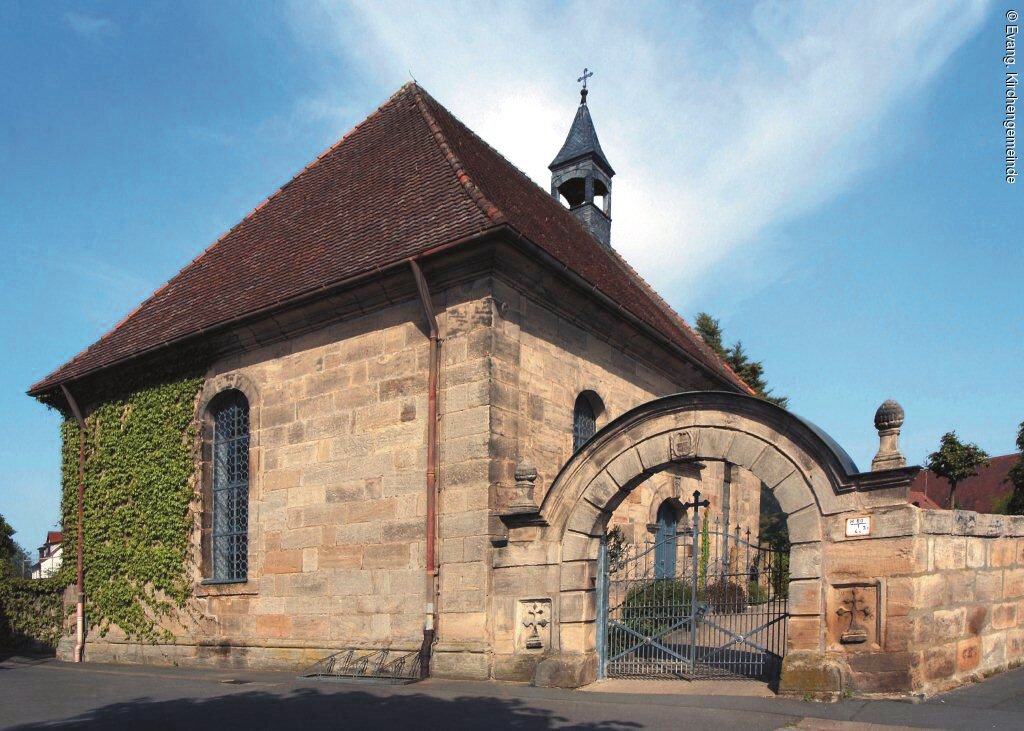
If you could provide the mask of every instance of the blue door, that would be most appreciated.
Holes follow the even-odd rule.
[[[666,501],[660,506],[657,516],[657,533],[655,551],[655,579],[674,578],[676,571],[677,543],[677,529],[678,519],[675,509]]]

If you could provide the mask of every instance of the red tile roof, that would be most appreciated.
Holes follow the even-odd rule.
[[[911,490],[908,496],[908,502],[918,507],[928,509],[942,509],[943,505],[940,505],[926,494],[922,492]]]
[[[62,531],[47,531],[46,544],[58,544],[62,542]]]
[[[232,228],[94,344],[29,389],[37,396],[65,382],[206,332],[244,316],[279,305],[448,244],[506,226],[524,236],[665,337],[727,383],[750,390],[620,258],[597,243],[572,214],[461,123],[416,84],[407,84],[371,115]]]
[[[991,458],[988,467],[979,469],[977,476],[967,479],[957,485],[956,496],[958,508],[984,513],[992,513],[1012,493],[1013,486],[1007,479],[1008,472],[1020,458],[1021,454],[1010,454]],[[921,470],[910,487],[911,494],[921,493],[944,509],[949,507],[950,486],[947,480],[928,470]]]

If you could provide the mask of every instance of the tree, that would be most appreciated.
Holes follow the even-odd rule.
[[[787,519],[787,514],[783,511],[779,502],[772,491],[762,482],[760,491],[759,537],[761,545],[767,545],[774,553],[788,553],[790,548]]]
[[[939,450],[930,454],[927,461],[927,468],[938,476],[946,479],[950,485],[949,509],[956,509],[955,493],[958,484],[964,480],[977,475],[977,468],[988,465],[988,454],[974,443],[962,443],[953,430],[942,436]]]
[[[765,380],[763,362],[751,360],[744,349],[741,341],[736,341],[730,348],[724,345],[723,334],[719,320],[702,311],[696,318],[696,330],[706,344],[736,372],[741,379],[763,399],[784,408],[788,406],[788,397],[773,395]]]
[[[31,556],[12,538],[16,530],[0,514],[0,573],[10,570],[11,575],[22,577],[25,573],[26,557],[30,560]]]
[[[1021,453],[1016,463],[1010,470],[1007,478],[1014,487],[1008,503],[1006,513],[1014,515],[1024,515],[1024,420],[1019,427],[1016,442],[1017,449]]]

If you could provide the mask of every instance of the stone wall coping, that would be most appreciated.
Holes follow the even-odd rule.
[[[1016,516],[979,513],[972,511],[956,510],[919,509],[921,514],[921,532],[927,534],[944,534],[962,536],[991,537],[1024,537],[1024,516]]]

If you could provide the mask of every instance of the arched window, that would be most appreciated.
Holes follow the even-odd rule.
[[[670,500],[666,500],[660,506],[657,515],[657,534],[655,548],[655,579],[662,579],[674,578],[676,569],[676,562],[678,542],[678,533],[677,529],[680,517],[680,513],[676,506]]]
[[[210,419],[212,427],[212,456],[211,505],[212,511],[210,553],[213,581],[245,581],[247,576],[249,465],[249,407],[245,396],[240,391],[228,391],[218,396],[210,406]]]
[[[573,454],[596,433],[596,418],[599,411],[595,406],[600,406],[600,399],[591,391],[584,391],[578,395],[574,406],[573,427]]]

